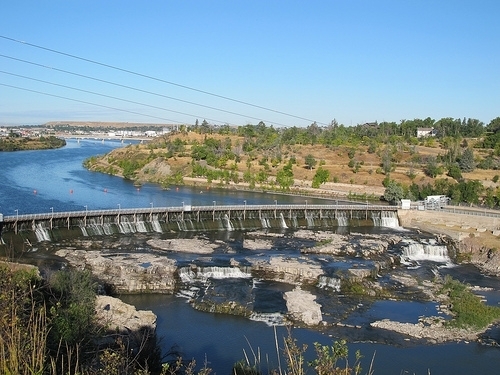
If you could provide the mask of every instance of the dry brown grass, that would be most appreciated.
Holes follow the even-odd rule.
[[[346,145],[335,147],[328,147],[317,145],[285,145],[281,147],[282,162],[274,168],[268,160],[269,168],[268,175],[273,176],[285,165],[291,157],[295,157],[297,164],[292,165],[296,188],[309,185],[319,166],[330,172],[330,181],[337,183],[333,189],[330,183],[323,185],[322,189],[332,189],[343,194],[351,192],[379,195],[383,187],[382,183],[386,176],[381,169],[384,144],[374,153],[369,153],[367,145],[361,145],[356,148],[354,159],[360,166],[357,172],[348,166],[349,160],[348,152],[353,147]],[[421,145],[413,146],[400,146],[394,157],[394,168],[390,174],[391,179],[408,186],[413,182],[421,185],[434,183],[434,179],[425,175],[422,166],[414,162],[416,156],[425,157],[443,155],[445,152],[436,141],[431,147]],[[206,138],[212,138],[223,141],[229,138],[233,146],[244,144],[244,138],[233,135],[209,134],[201,134],[193,132],[186,132],[166,135],[167,140],[181,139],[187,143],[185,155],[189,155],[192,142],[203,143]],[[151,147],[159,139],[154,139],[149,143],[113,151],[112,155],[117,157],[132,158],[134,153],[147,157],[151,151]],[[175,156],[167,160],[172,173],[179,171],[185,176],[190,176],[192,159],[188,156]],[[484,186],[499,186],[490,181],[497,172],[489,170],[477,170],[463,176],[468,179],[476,179],[482,182]],[[266,155],[266,151],[258,151],[255,159],[250,161],[250,171],[255,174],[264,168],[259,162]],[[241,176],[247,169],[249,155],[242,153],[237,168]],[[140,180],[160,181],[165,177],[139,173]],[[313,169],[309,169],[305,164],[305,157],[310,154],[315,158],[317,163]],[[152,152],[160,154],[166,150],[156,149]],[[272,150],[267,156],[271,157],[277,150]],[[450,178],[443,174],[437,178]],[[411,171],[414,175],[413,179],[409,176]],[[229,161],[227,165],[232,165],[234,161]]]

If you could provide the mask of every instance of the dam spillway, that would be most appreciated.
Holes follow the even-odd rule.
[[[397,212],[398,206],[353,204],[349,205],[245,205],[214,205],[208,206],[152,207],[145,208],[77,211],[5,216],[0,223],[2,233],[26,234],[34,233],[38,241],[51,240],[55,232],[67,230],[79,230],[83,236],[106,235],[117,233],[154,232],[161,233],[171,231],[238,230],[270,228],[313,228],[332,229],[338,227],[353,227],[368,226],[397,227],[399,223]]]

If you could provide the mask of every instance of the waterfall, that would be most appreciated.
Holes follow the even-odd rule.
[[[146,228],[146,223],[143,221],[138,221],[136,224],[137,231],[143,233],[147,233],[148,231],[147,226]]]
[[[92,224],[88,226],[87,227],[87,231],[89,235],[104,235],[104,233],[103,229],[100,225],[96,224]]]
[[[85,227],[81,226],[83,227],[80,227],[81,231],[82,231],[82,235],[85,237],[88,237],[89,235]]]
[[[185,221],[179,220],[176,222],[179,230],[182,231],[188,231]]]
[[[263,322],[267,325],[270,326],[281,326],[285,325],[284,320],[284,315],[280,313],[271,313],[253,312],[250,317],[249,319],[254,321]]]
[[[336,218],[337,220],[338,226],[342,227],[346,227],[349,226],[349,219],[348,221],[347,213],[343,211],[338,211],[337,214]]]
[[[36,224],[35,232],[37,239],[39,242],[46,241],[51,241],[50,234],[48,230],[41,225],[43,224]]]
[[[271,228],[269,221],[267,218],[261,218],[262,229],[263,228]]]
[[[239,268],[235,267],[221,267],[214,266],[210,267],[200,267],[198,273],[197,271],[197,276],[204,279],[211,278],[217,279],[234,278],[251,278],[251,274],[249,273],[242,272]]]
[[[288,229],[288,227],[285,221],[285,219],[283,213],[280,213],[280,218],[281,228],[284,229]]]
[[[200,289],[194,286],[193,286],[188,289],[184,290],[179,290],[176,295],[177,297],[186,298],[189,300],[195,298]]]
[[[208,279],[217,279],[240,278],[252,278],[251,274],[242,271],[236,267],[226,267],[210,266],[208,267],[200,267],[198,268],[184,267],[178,270],[179,276],[184,283],[190,283],[196,280],[200,280],[205,281]]]
[[[310,216],[306,216],[307,226],[308,227],[314,227],[314,219]]]
[[[187,283],[189,283],[196,279],[196,273],[189,267],[184,267],[179,269],[178,270],[178,274],[182,282]]]
[[[381,211],[379,217],[378,213],[374,212],[372,214],[372,219],[375,227],[376,226],[381,227],[398,228],[399,226],[399,219],[397,213],[398,212],[388,211]]]
[[[341,284],[341,280],[337,278],[333,277],[330,277],[322,275],[318,277],[318,286],[321,288],[325,288],[327,287],[332,289],[338,292],[340,291]]]
[[[198,228],[196,228],[194,222],[190,219],[185,219],[184,222],[185,227],[187,231],[194,231]]]
[[[155,219],[155,220],[151,221],[153,222],[151,223],[154,231],[159,233],[163,233],[163,231],[161,225],[159,221]]]
[[[437,245],[434,243],[421,243],[411,242],[404,248],[401,256],[403,260],[415,261],[422,260],[428,260],[438,262],[452,262],[448,255],[448,251],[446,246],[442,245]]]
[[[129,233],[135,233],[135,228],[134,224],[129,222],[128,218],[124,217],[120,220],[120,222],[118,226],[119,231],[124,234]]]
[[[106,235],[112,235],[114,233],[112,224],[106,223],[102,226],[103,228],[103,230]]]
[[[226,225],[226,228],[225,229],[229,231],[233,231],[234,229],[234,227],[233,227],[231,222],[227,214],[225,215],[224,216],[224,221]]]

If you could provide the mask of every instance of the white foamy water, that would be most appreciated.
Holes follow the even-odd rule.
[[[36,224],[35,233],[36,237],[39,242],[44,241],[51,241],[49,230],[43,227],[42,224]]]
[[[208,279],[217,279],[240,278],[250,278],[253,276],[249,273],[243,272],[239,268],[235,267],[225,267],[211,266],[209,267],[202,267],[193,269],[189,267],[180,268],[178,272],[179,276],[184,283],[189,283],[195,281],[205,281]]]
[[[340,291],[341,284],[341,280],[337,278],[333,277],[330,277],[322,275],[318,277],[318,286],[321,288],[330,288],[338,292]]]
[[[447,263],[451,263],[451,262],[446,245],[439,245],[433,242],[425,243],[409,242],[407,246],[405,246],[401,255],[402,261],[422,261],[427,260],[436,262]]]
[[[252,313],[249,319],[253,321],[262,322],[269,326],[281,326],[285,325],[284,322],[284,315],[280,313],[259,313],[253,312],[255,313]]]
[[[382,211],[379,213],[372,213],[372,218],[374,226],[392,228],[398,228],[399,226],[399,219],[397,213],[398,212],[388,211]]]

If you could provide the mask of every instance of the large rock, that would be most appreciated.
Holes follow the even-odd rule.
[[[146,310],[138,310],[132,305],[127,304],[116,298],[108,296],[97,296],[96,301],[96,316],[99,322],[103,324],[109,331],[118,332],[136,332],[145,329],[153,331],[156,329],[156,316],[152,311]]]
[[[56,252],[57,255],[66,259],[72,266],[82,269],[90,269],[92,273],[102,281],[108,283],[114,287],[117,292],[128,293],[141,293],[145,292],[166,293],[170,294],[174,292],[175,284],[175,279],[174,275],[177,269],[174,261],[164,256],[159,256],[147,253],[136,253],[104,255],[99,251],[74,250],[64,249]]]
[[[156,249],[186,253],[207,254],[213,253],[214,249],[220,246],[220,244],[211,242],[203,239],[191,238],[193,239],[170,239],[166,240],[158,239],[151,239],[147,241],[148,245]]]
[[[316,325],[322,322],[322,317],[321,306],[316,301],[316,296],[297,287],[293,290],[285,293],[284,298],[285,299],[289,315],[295,320],[300,321],[307,325]]]
[[[256,262],[252,264],[252,272],[263,273],[263,278],[273,280],[290,283],[291,284],[300,284],[304,282],[311,283],[315,283],[320,275],[323,275],[323,271],[319,264],[304,260],[300,261],[296,259],[285,259],[281,257],[273,257],[266,261]]]

